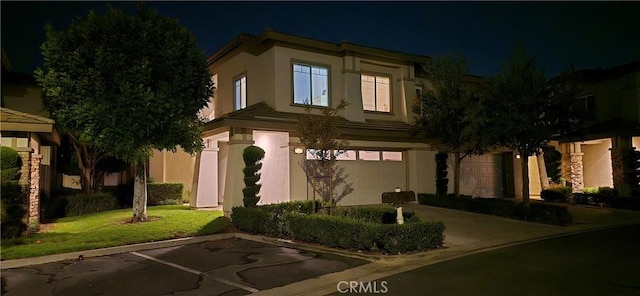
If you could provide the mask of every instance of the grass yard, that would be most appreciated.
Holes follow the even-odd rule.
[[[126,220],[132,217],[132,209],[122,209],[80,216],[62,218],[49,225],[45,225],[40,233],[33,234],[27,237],[1,241],[0,252],[2,260],[22,258],[109,247],[192,236],[212,234],[219,232],[230,224],[229,220],[223,217],[222,211],[197,211],[181,205],[173,205],[169,206],[158,206],[148,207],[147,215],[150,221],[139,223],[126,223]]]

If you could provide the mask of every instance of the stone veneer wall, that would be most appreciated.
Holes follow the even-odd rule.
[[[40,202],[40,167],[41,161],[43,157],[42,155],[31,155],[30,182],[29,199],[28,206],[28,210],[29,222],[39,222]]]
[[[580,193],[583,191],[584,187],[583,164],[582,159],[583,153],[571,153],[570,156],[571,179],[572,191],[574,193]]]

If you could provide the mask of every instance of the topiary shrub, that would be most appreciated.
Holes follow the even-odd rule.
[[[182,205],[182,197],[184,185],[181,183],[148,183],[147,186],[147,205],[151,206],[160,205]]]
[[[66,209],[66,216],[75,216],[89,214],[117,209],[120,207],[117,199],[114,196],[107,192],[96,192],[98,193],[86,194],[78,194],[65,197],[67,202]]]
[[[21,159],[17,151],[9,147],[0,146],[0,161],[1,169],[3,170],[11,168],[17,168],[21,167]]]
[[[448,165],[447,167],[448,154],[444,152],[439,152],[435,155],[436,163],[436,195],[446,195],[448,190]]]
[[[260,179],[260,171],[262,167],[261,161],[265,155],[265,151],[260,147],[252,145],[244,149],[243,154],[243,159],[246,167],[243,170],[245,187],[243,190],[243,202],[245,207],[255,207],[261,197],[257,195],[259,192],[262,184],[256,184]]]
[[[369,206],[365,207],[358,207],[340,208],[336,209],[335,215],[370,222],[386,224],[393,224],[397,223],[397,212],[396,208],[388,206]],[[412,211],[403,211],[403,218],[405,221],[415,216],[415,213]]]
[[[232,210],[231,216],[232,225],[238,229],[254,234],[264,234],[268,232],[268,227],[274,225],[269,225],[269,219],[270,221],[269,213],[259,208],[238,207],[234,207]]]
[[[1,184],[0,193],[1,197],[0,204],[0,229],[2,239],[8,239],[18,237],[27,229],[27,225],[22,220],[26,213],[24,201],[27,199],[22,190],[22,186],[19,185],[17,181],[6,181]]]

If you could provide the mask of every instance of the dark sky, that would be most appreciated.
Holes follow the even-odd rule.
[[[530,2],[524,3],[504,2],[194,2],[147,2],[149,7],[157,9],[161,14],[177,18],[195,34],[200,48],[208,55],[241,33],[257,35],[267,28],[286,33],[337,43],[344,41],[380,48],[409,53],[433,56],[451,53],[465,55],[471,62],[470,74],[492,76],[499,70],[501,62],[509,56],[516,44],[521,44],[528,55],[537,58],[538,64],[546,70],[547,76],[556,74],[574,64],[575,69],[611,67],[640,59],[640,2]],[[86,16],[90,8],[103,13],[106,2],[17,2],[1,1],[2,45],[9,57],[15,71],[30,73],[43,62],[39,48],[44,40],[44,25],[50,21],[57,30],[66,29],[74,16]],[[135,2],[110,2],[113,6],[134,13]]]

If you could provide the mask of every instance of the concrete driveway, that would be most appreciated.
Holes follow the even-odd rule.
[[[363,260],[272,245],[246,240],[232,238],[229,239],[104,256],[64,261],[24,267],[2,271],[2,276],[6,281],[6,290],[1,294],[10,296],[25,295],[206,295],[243,295],[277,287],[319,276],[324,274],[337,272],[367,263]]]

